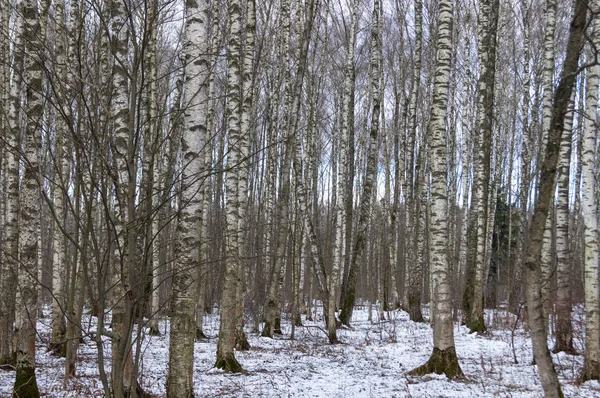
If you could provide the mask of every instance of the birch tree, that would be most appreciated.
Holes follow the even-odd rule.
[[[437,18],[438,30],[436,45],[437,52],[434,78],[431,126],[431,186],[432,202],[430,214],[430,232],[431,236],[430,253],[433,298],[432,305],[434,346],[432,355],[425,364],[411,371],[412,374],[420,375],[434,372],[452,378],[463,375],[455,351],[452,317],[452,300],[450,284],[452,280],[449,268],[447,245],[447,210],[448,206],[446,161],[447,157],[446,140],[446,123],[448,104],[449,80],[451,62],[452,42],[453,1],[441,0],[439,4],[439,13]]]
[[[477,154],[474,167],[473,202],[476,220],[475,240],[470,241],[475,244],[475,264],[470,266],[475,268],[472,288],[467,287],[467,291],[472,291],[470,310],[471,312],[467,324],[471,332],[483,332],[485,328],[483,309],[483,303],[484,299],[483,290],[488,269],[488,253],[491,248],[488,244],[488,238],[493,230],[493,224],[490,229],[487,223],[491,209],[489,205],[490,197],[492,145],[493,131],[495,70],[496,56],[496,37],[499,9],[499,0],[485,0],[481,2],[479,23],[478,27],[480,75],[478,86],[478,100],[477,121],[479,133],[475,141],[476,145],[475,152]]]
[[[16,288],[19,254],[19,227],[18,223],[20,210],[19,201],[19,163],[21,148],[20,136],[21,128],[20,114],[21,108],[21,92],[24,61],[23,32],[23,2],[18,2],[16,8],[17,12],[14,21],[15,40],[13,45],[12,78],[8,95],[9,102],[8,106],[5,161],[3,168],[3,185],[6,195],[6,201],[4,202],[6,218],[2,246],[2,270],[1,279],[3,293],[0,297],[0,364],[13,364],[15,360],[16,347],[13,346],[13,323],[15,319],[15,306]]]
[[[239,176],[241,172],[242,152],[240,117],[242,73],[240,65],[242,21],[241,4],[240,0],[229,0],[228,5],[229,24],[230,28],[227,49],[228,68],[227,73],[227,124],[229,151],[227,158],[228,169],[225,184],[227,198],[226,209],[226,251],[227,257],[223,285],[223,293],[221,302],[219,339],[217,349],[217,356],[215,367],[232,372],[240,372],[242,368],[234,354],[236,331],[237,304],[236,300],[238,286],[241,282],[240,267],[241,258],[239,236],[239,227],[241,223],[240,214],[240,207],[246,203],[243,199],[247,193],[239,191]]]
[[[41,130],[43,113],[42,90],[42,64],[41,60],[43,45],[40,41],[40,27],[37,3],[32,0],[26,0],[23,5],[24,33],[24,43],[27,49],[25,60],[25,68],[27,79],[27,106],[26,139],[24,145],[24,170],[21,186],[21,203],[19,247],[19,263],[18,280],[19,298],[15,309],[19,315],[15,326],[17,338],[16,376],[13,395],[17,396],[40,397],[35,372],[35,353],[37,298],[38,291],[36,280],[38,261],[38,238],[40,205],[39,196],[40,165],[39,156],[41,149]]]
[[[597,166],[597,158],[596,147],[598,136],[596,124],[598,104],[598,90],[600,66],[595,64],[587,72],[587,90],[582,158],[582,196],[581,205],[584,225],[585,257],[584,274],[586,331],[584,358],[584,363],[581,375],[581,381],[600,379],[600,315],[598,279],[599,281],[598,258],[598,203],[596,197],[597,184],[594,171]],[[596,17],[594,21],[594,41],[597,42],[600,32],[600,18]]]
[[[538,367],[544,392],[547,397],[559,397],[563,395],[547,344],[547,337],[543,311],[543,304],[540,290],[542,246],[544,229],[555,187],[557,166],[559,158],[559,149],[564,125],[564,121],[576,77],[583,40],[583,33],[585,29],[588,0],[575,0],[575,7],[570,29],[566,55],[564,61],[559,84],[553,96],[552,118],[538,185],[538,194],[536,201],[529,234],[530,238],[525,265],[526,296],[529,322],[533,345],[534,358]]]
[[[173,293],[171,307],[171,316],[168,387],[167,395],[171,397],[193,397],[193,368],[195,329],[196,325],[194,315],[196,290],[193,273],[197,270],[200,259],[201,214],[204,165],[203,148],[206,144],[207,132],[206,125],[207,79],[209,71],[208,56],[208,30],[209,6],[208,1],[186,2],[186,18],[184,34],[184,46],[185,78],[183,90],[184,109],[182,118],[183,128],[182,146],[183,158],[181,208],[177,227],[176,260],[173,271]]]
[[[356,279],[358,263],[366,244],[368,224],[371,208],[373,189],[377,176],[378,144],[380,108],[380,75],[381,57],[379,44],[381,37],[379,20],[381,13],[379,0],[375,0],[373,5],[372,22],[370,37],[370,94],[372,103],[371,110],[371,124],[369,133],[367,163],[362,190],[356,236],[354,243],[349,271],[347,292],[340,316],[340,321],[346,325],[350,324],[356,298]]]
[[[569,196],[571,152],[573,129],[573,123],[575,107],[575,92],[571,96],[571,104],[570,111],[566,114],[560,146],[557,183],[558,187],[558,198],[556,206],[556,256],[557,260],[556,275],[557,279],[556,294],[556,341],[553,353],[564,351],[568,353],[575,353],[573,342],[573,330],[571,320],[571,309],[572,305],[570,288],[571,270],[571,259],[569,233]]]

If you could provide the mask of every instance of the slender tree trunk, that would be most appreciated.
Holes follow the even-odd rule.
[[[239,174],[246,172],[241,165],[243,161],[242,154],[242,135],[240,117],[242,74],[240,65],[242,21],[241,4],[239,0],[229,0],[228,5],[229,24],[230,28],[227,50],[228,63],[227,78],[228,82],[227,91],[228,95],[227,104],[227,120],[229,151],[227,159],[228,169],[225,184],[227,198],[226,211],[226,252],[227,256],[223,284],[223,293],[221,303],[221,313],[219,337],[215,367],[231,372],[239,372],[243,369],[234,356],[234,349],[236,340],[237,300],[237,289],[241,281],[240,268],[241,257],[239,237],[240,233],[239,228],[241,224],[240,213],[240,208],[245,205],[245,199],[246,192],[239,192]]]
[[[581,375],[581,381],[600,379],[600,311],[599,300],[598,237],[598,203],[596,197],[596,182],[594,171],[597,166],[596,144],[598,135],[596,126],[598,101],[598,90],[600,66],[594,65],[587,71],[587,87],[586,112],[583,141],[582,162],[582,212],[584,225],[585,257],[584,273],[586,333],[585,342],[584,363]],[[596,43],[600,33],[600,18],[594,18],[594,38]]]
[[[62,113],[56,117],[56,132],[54,157],[55,161],[55,179],[59,182],[54,188],[54,211],[56,215],[54,229],[52,281],[52,335],[50,345],[50,349],[61,356],[65,355],[65,344],[64,340],[66,331],[64,289],[63,281],[65,277],[66,248],[64,236],[60,229],[59,223],[64,226],[66,218],[65,199],[66,176],[70,166],[68,161],[66,145],[67,138],[66,123]],[[66,67],[66,54],[64,8],[63,0],[58,0],[56,4],[57,24],[56,28],[57,32],[56,53],[59,77],[67,82]],[[65,100],[64,91],[59,83],[57,103]]]
[[[494,98],[496,47],[496,35],[498,22],[499,6],[499,0],[486,0],[481,3],[480,18],[478,27],[479,45],[479,56],[481,73],[478,85],[479,96],[478,101],[478,113],[477,120],[479,132],[476,142],[476,150],[477,156],[475,162],[474,204],[477,218],[476,237],[475,273],[473,281],[472,298],[470,322],[468,326],[471,332],[482,332],[486,329],[484,320],[483,305],[484,298],[483,291],[489,265],[486,260],[487,256],[486,249],[489,235],[494,231],[489,229],[487,221],[491,210],[489,206],[490,196],[492,146],[493,134]]]
[[[571,145],[573,130],[573,122],[575,107],[575,94],[573,89],[570,102],[572,106],[566,116],[560,145],[558,173],[558,201],[556,207],[556,247],[557,261],[556,274],[557,278],[556,299],[556,342],[553,351],[556,353],[562,351],[573,354],[576,352],[573,343],[573,329],[571,321],[572,306],[570,289],[571,267],[571,259],[569,235],[569,192],[571,153]]]
[[[374,0],[371,35],[370,82],[370,93],[372,100],[371,119],[366,170],[363,185],[357,231],[349,271],[347,292],[340,316],[340,321],[346,325],[350,324],[355,302],[356,280],[358,262],[366,245],[368,221],[371,209],[372,193],[376,178],[378,154],[378,143],[380,108],[380,61],[381,57],[379,43],[381,36],[379,20],[380,16],[380,5],[379,0]]]
[[[544,87],[542,117],[542,137],[538,155],[538,164],[536,168],[536,173],[538,172],[544,159],[552,117],[553,80],[555,64],[554,38],[556,21],[556,13],[557,5],[556,0],[546,0],[546,23],[544,41],[544,64],[543,81]],[[548,331],[548,318],[551,311],[550,290],[551,288],[552,262],[552,217],[547,217],[542,243],[541,272],[542,283],[541,288],[541,298],[543,303],[545,327]]]

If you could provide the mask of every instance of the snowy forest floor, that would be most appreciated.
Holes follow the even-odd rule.
[[[337,332],[342,344],[329,345],[321,322],[304,321],[304,326],[296,328],[295,340],[289,340],[291,324],[283,319],[283,335],[273,339],[263,338],[254,333],[247,333],[252,350],[235,353],[247,374],[228,374],[214,368],[219,322],[217,315],[206,315],[205,331],[211,338],[195,343],[195,397],[463,397],[543,397],[536,366],[532,365],[531,341],[521,322],[503,311],[486,311],[488,331],[485,335],[469,334],[467,328],[455,325],[456,351],[466,379],[452,382],[443,376],[435,375],[412,377],[407,375],[408,371],[424,363],[432,352],[432,333],[429,324],[410,322],[407,313],[400,311],[389,312],[389,320],[370,323],[364,306],[355,310],[351,329],[343,328]],[[103,396],[102,385],[98,376],[96,343],[87,337],[79,350],[78,376],[63,387],[64,359],[50,355],[46,349],[50,334],[50,317],[38,320],[37,377],[41,395],[52,397],[88,397]],[[166,391],[169,340],[166,321],[161,323],[162,337],[143,335],[139,384],[148,392],[163,397]],[[600,383],[594,381],[576,385],[584,357],[561,353],[553,356],[566,397],[600,397]],[[15,376],[14,371],[0,370],[0,397],[10,397]],[[574,316],[576,349],[583,353],[584,323],[579,309]],[[84,319],[92,332],[95,328],[95,319],[88,316]],[[110,342],[105,342],[105,355],[110,356]],[[110,371],[110,358],[106,359],[106,371]],[[375,310],[372,318],[378,319]]]

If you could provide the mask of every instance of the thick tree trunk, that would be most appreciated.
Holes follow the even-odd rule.
[[[38,240],[40,204],[39,197],[39,189],[40,169],[39,154],[41,150],[41,130],[43,113],[42,90],[42,62],[43,46],[40,42],[40,28],[37,3],[32,0],[27,0],[23,6],[24,30],[24,42],[27,46],[25,61],[25,69],[27,77],[27,106],[26,139],[24,147],[24,170],[21,187],[21,208],[20,221],[18,286],[20,294],[16,310],[18,314],[16,325],[17,342],[16,375],[13,397],[40,397],[35,373],[35,353],[37,298],[38,290],[36,280],[38,261]]]
[[[6,217],[1,255],[2,261],[1,288],[3,293],[0,297],[0,364],[15,364],[15,348],[13,344],[13,323],[15,319],[16,286],[18,269],[19,251],[18,247],[19,237],[19,227],[18,223],[20,210],[19,201],[19,163],[21,148],[20,138],[21,134],[21,124],[20,120],[21,102],[20,96],[22,83],[24,55],[23,40],[23,20],[22,16],[23,2],[18,4],[16,16],[14,20],[15,40],[13,47],[12,81],[10,85],[7,121],[7,146],[5,163],[3,173],[3,187],[6,192],[5,211]]]
[[[169,358],[169,371],[167,383],[167,397],[193,397],[193,373],[194,341],[196,333],[194,312],[196,303],[196,287],[197,281],[194,275],[198,269],[200,261],[200,251],[202,199],[202,185],[206,183],[204,166],[203,149],[207,142],[206,115],[207,88],[206,83],[210,67],[207,54],[209,40],[207,27],[209,14],[209,5],[207,1],[187,3],[184,46],[185,68],[184,92],[183,129],[182,145],[183,159],[181,207],[177,226],[176,259],[173,269],[173,289],[171,305],[171,320]]]
[[[447,214],[448,200],[446,192],[447,181],[446,170],[446,121],[448,101],[449,81],[452,47],[452,37],[453,3],[448,0],[440,0],[439,5],[436,67],[435,68],[431,125],[432,132],[430,150],[432,186],[431,184],[432,200],[430,219],[431,238],[430,253],[433,298],[432,296],[432,311],[434,334],[434,345],[433,352],[428,362],[410,372],[417,375],[434,372],[445,375],[450,378],[462,376],[462,372],[455,352],[452,315],[451,275],[449,275],[449,265],[447,247]]]

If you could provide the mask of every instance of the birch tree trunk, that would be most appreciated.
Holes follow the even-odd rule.
[[[525,268],[526,294],[529,325],[533,344],[534,358],[539,370],[540,377],[546,397],[562,397],[563,395],[547,344],[547,336],[544,318],[540,284],[541,274],[542,241],[546,222],[555,187],[559,150],[565,116],[575,81],[583,39],[583,33],[585,29],[588,0],[575,0],[575,8],[571,24],[566,54],[559,84],[554,94],[551,123],[540,178],[538,184],[538,196],[536,200],[530,231],[530,243],[528,247]]]
[[[262,337],[273,337],[273,334],[281,334],[280,321],[280,301],[281,287],[283,283],[283,264],[285,260],[284,254],[289,230],[289,206],[291,173],[290,168],[293,157],[294,146],[289,144],[284,147],[284,152],[279,181],[279,203],[275,211],[277,227],[272,234],[274,242],[272,264],[269,282],[268,298],[265,313],[265,323],[262,333]],[[281,2],[281,12],[283,20],[282,32],[284,42],[283,67],[286,93],[283,114],[283,130],[288,132],[286,143],[293,143],[295,138],[285,123],[289,120],[290,105],[289,69],[290,33],[291,26],[290,17],[290,6],[289,1],[285,0]],[[272,187],[275,191],[275,171],[271,169]]]
[[[576,353],[573,343],[573,329],[571,321],[572,306],[570,289],[571,267],[571,259],[569,235],[569,192],[571,153],[571,144],[573,132],[573,122],[575,107],[575,94],[573,89],[570,104],[570,111],[566,114],[559,153],[558,180],[558,201],[556,207],[556,247],[557,261],[556,274],[557,278],[556,299],[556,340],[553,352],[557,353],[563,351],[572,354]]]
[[[339,141],[339,161],[337,177],[336,195],[334,224],[335,238],[332,248],[334,258],[329,282],[328,312],[328,332],[330,342],[337,342],[335,307],[336,292],[345,252],[344,235],[346,228],[346,216],[345,211],[347,196],[352,194],[345,191],[348,187],[348,129],[350,107],[354,108],[354,103],[349,101],[354,97],[350,94],[354,89],[354,82],[352,78],[352,72],[354,65],[355,43],[357,25],[356,20],[358,1],[354,0],[350,17],[350,38],[347,49],[346,64],[344,78],[344,88],[341,121],[341,133]]]
[[[20,252],[18,278],[19,299],[16,305],[16,310],[20,315],[17,319],[16,327],[17,341],[16,375],[13,396],[40,397],[35,372],[35,352],[37,301],[38,290],[36,280],[38,261],[38,238],[40,205],[39,196],[39,185],[40,171],[39,154],[41,150],[41,132],[43,112],[42,93],[42,64],[40,59],[44,47],[40,42],[40,27],[37,4],[34,0],[26,0],[23,6],[24,32],[24,43],[27,47],[25,59],[25,68],[27,79],[27,106],[26,139],[24,147],[24,170],[21,186],[21,203],[19,248]]]
[[[55,172],[58,183],[54,188],[54,211],[56,215],[54,229],[52,281],[52,335],[50,345],[50,349],[61,356],[66,354],[64,340],[66,331],[64,290],[63,281],[66,276],[65,272],[66,251],[65,238],[58,224],[64,225],[66,220],[64,187],[66,187],[64,175],[68,173],[69,167],[66,146],[66,125],[61,113],[56,119],[55,158]],[[64,5],[63,0],[57,0],[56,5],[57,22],[56,29],[57,40],[56,45],[56,60],[59,77],[67,82],[66,69],[66,55]],[[66,99],[60,83],[57,87],[58,96],[57,102]]]
[[[598,105],[598,90],[600,66],[594,65],[587,71],[587,87],[586,112],[583,141],[582,162],[582,196],[581,205],[584,225],[585,257],[584,271],[585,303],[586,335],[585,342],[584,363],[580,379],[582,381],[600,379],[600,309],[599,302],[598,237],[598,203],[596,197],[596,189],[595,170],[597,163],[596,143],[598,136],[596,124]],[[600,18],[594,18],[594,38],[596,43],[600,33]]]
[[[551,127],[552,115],[552,100],[553,96],[555,59],[554,38],[556,19],[556,11],[557,5],[556,0],[546,0],[546,23],[544,41],[544,62],[543,81],[544,87],[542,117],[542,137],[538,155],[538,167],[536,167],[536,174],[543,161],[548,140],[549,131]],[[543,302],[545,328],[548,330],[548,319],[551,304],[550,299],[550,295],[552,267],[552,221],[553,217],[547,217],[542,243],[541,272],[542,283],[541,288],[541,298]]]
[[[24,61],[23,34],[23,2],[18,2],[17,11],[14,21],[15,41],[13,47],[12,80],[10,85],[7,121],[7,140],[6,161],[3,173],[3,187],[6,192],[5,211],[6,217],[3,240],[1,286],[3,293],[0,297],[0,364],[14,364],[16,349],[13,345],[13,323],[15,319],[16,286],[18,269],[19,253],[19,227],[18,223],[20,210],[19,201],[19,163],[21,148],[20,136],[21,132],[20,112],[21,108],[21,92]]]
[[[241,4],[239,0],[229,0],[228,5],[229,24],[230,28],[227,50],[228,69],[227,74],[227,123],[229,150],[227,158],[228,170],[226,177],[225,186],[227,199],[226,208],[226,261],[221,304],[219,337],[215,367],[231,372],[239,372],[243,369],[234,356],[234,350],[236,339],[237,299],[237,292],[238,286],[241,282],[240,267],[241,258],[239,237],[240,215],[240,208],[246,203],[243,199],[247,193],[239,191],[239,174],[242,169],[242,136],[240,118],[242,74],[240,65],[241,55],[241,39],[242,23]]]
[[[358,263],[366,244],[368,223],[371,207],[372,195],[377,176],[379,122],[380,112],[380,76],[381,56],[379,43],[381,39],[380,24],[380,5],[379,0],[375,0],[373,5],[372,24],[370,39],[371,50],[370,65],[370,95],[372,100],[371,121],[365,177],[363,184],[356,236],[349,271],[347,292],[340,316],[340,320],[344,325],[349,325],[354,307],[356,286],[356,278]]]
[[[477,221],[476,240],[475,274],[473,280],[471,312],[468,326],[471,332],[482,332],[486,329],[485,325],[483,307],[484,296],[483,291],[489,265],[486,260],[488,256],[486,252],[488,237],[493,232],[493,225],[488,229],[488,216],[491,209],[489,205],[490,197],[491,167],[493,130],[496,47],[496,35],[498,22],[499,6],[499,0],[486,0],[481,2],[480,17],[478,29],[479,43],[479,58],[481,73],[478,84],[479,93],[477,119],[479,132],[476,142],[475,174],[474,193],[474,203]]]
[[[431,144],[430,149],[432,186],[431,184],[432,200],[430,219],[431,240],[430,251],[430,265],[432,276],[432,287],[433,295],[432,299],[434,336],[434,348],[430,359],[423,365],[411,371],[412,374],[419,375],[433,372],[445,375],[450,378],[462,376],[462,372],[455,352],[452,315],[451,275],[449,275],[449,266],[447,246],[447,210],[448,206],[446,160],[447,156],[446,143],[446,123],[448,104],[449,78],[451,62],[452,44],[453,2],[448,0],[441,0],[439,4],[438,25],[438,32],[436,45],[437,53],[434,79],[431,127]]]
[[[177,228],[176,259],[173,270],[173,295],[171,303],[171,319],[169,361],[169,373],[167,383],[167,397],[193,397],[193,368],[195,329],[196,282],[194,276],[200,261],[200,242],[203,182],[205,184],[203,149],[207,142],[206,117],[207,88],[206,84],[210,66],[208,62],[208,31],[209,5],[207,1],[187,2],[184,46],[185,76],[183,91],[183,134],[182,141],[183,161],[181,207]]]
[[[407,157],[407,198],[406,207],[408,212],[406,217],[408,237],[406,239],[406,246],[405,250],[408,254],[407,259],[411,265],[406,267],[404,308],[409,312],[411,320],[422,323],[421,299],[423,286],[423,263],[422,265],[424,242],[424,226],[425,214],[421,211],[427,207],[420,202],[428,200],[421,196],[420,188],[425,182],[419,172],[425,167],[424,150],[420,150],[417,157],[417,139],[418,134],[417,117],[417,104],[420,99],[420,91],[422,68],[422,36],[423,8],[421,0],[416,0],[414,4],[415,20],[415,56],[412,78],[408,122],[407,146],[409,153]],[[423,138],[425,134],[424,127],[422,133]]]
[[[253,96],[254,92],[253,83],[254,52],[256,23],[256,10],[255,0],[247,0],[246,5],[245,43],[242,57],[240,130],[240,161],[238,173],[238,193],[239,197],[238,232],[241,239],[239,245],[241,252],[238,274],[240,278],[236,292],[236,350],[247,350],[251,348],[243,328],[243,319],[245,288],[245,283],[248,279],[249,265],[247,260],[248,254],[244,243],[247,239],[247,227],[246,223],[248,203],[248,189],[250,150],[251,113],[253,108]]]

